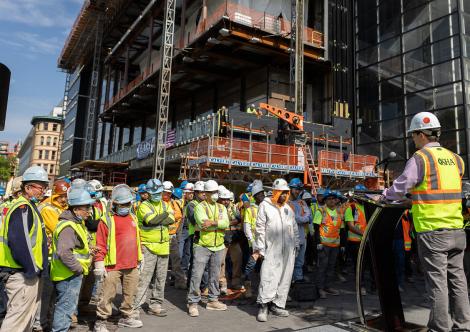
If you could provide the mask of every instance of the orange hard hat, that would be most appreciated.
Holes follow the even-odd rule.
[[[62,195],[67,194],[67,190],[70,188],[70,184],[68,183],[64,180],[58,180],[54,182],[52,190],[52,194],[57,195]]]

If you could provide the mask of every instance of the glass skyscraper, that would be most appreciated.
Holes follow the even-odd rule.
[[[431,111],[439,117],[443,130],[441,138],[442,145],[461,155],[469,166],[470,76],[470,0],[356,0],[354,8],[355,62],[355,90],[356,110],[354,119],[356,144],[358,153],[375,154],[384,159],[392,151],[397,152],[397,158],[390,163],[390,168],[398,173],[415,150],[411,137],[406,132],[412,116],[421,111]]]

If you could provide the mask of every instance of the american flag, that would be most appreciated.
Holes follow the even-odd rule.
[[[169,148],[175,145],[176,137],[176,130],[174,129],[168,129],[167,131],[167,135],[166,148]]]

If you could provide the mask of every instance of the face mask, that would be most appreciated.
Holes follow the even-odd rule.
[[[151,200],[155,202],[157,202],[161,200],[162,199],[162,195],[160,194],[152,194],[151,196]]]
[[[218,201],[219,197],[220,196],[216,193],[214,194],[212,194],[211,197],[212,202],[216,203]]]
[[[130,208],[128,207],[119,207],[116,209],[116,213],[120,216],[124,216],[123,217],[128,215],[130,211]]]
[[[103,197],[103,196],[102,192],[98,192],[95,194],[95,198],[98,199]]]
[[[32,197],[30,200],[31,202],[35,204],[39,203],[39,199],[35,197]]]

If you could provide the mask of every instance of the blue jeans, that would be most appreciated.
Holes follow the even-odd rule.
[[[8,299],[7,298],[5,289],[4,284],[3,282],[0,282],[0,317],[4,317],[6,313]]]
[[[53,321],[51,332],[68,331],[72,321],[72,316],[76,311],[80,293],[83,275],[77,275],[56,283],[56,300]]]
[[[293,275],[293,282],[298,281],[303,279],[304,278],[303,273],[303,267],[305,259],[306,247],[306,240],[300,242],[300,244],[299,251],[295,260]]]

